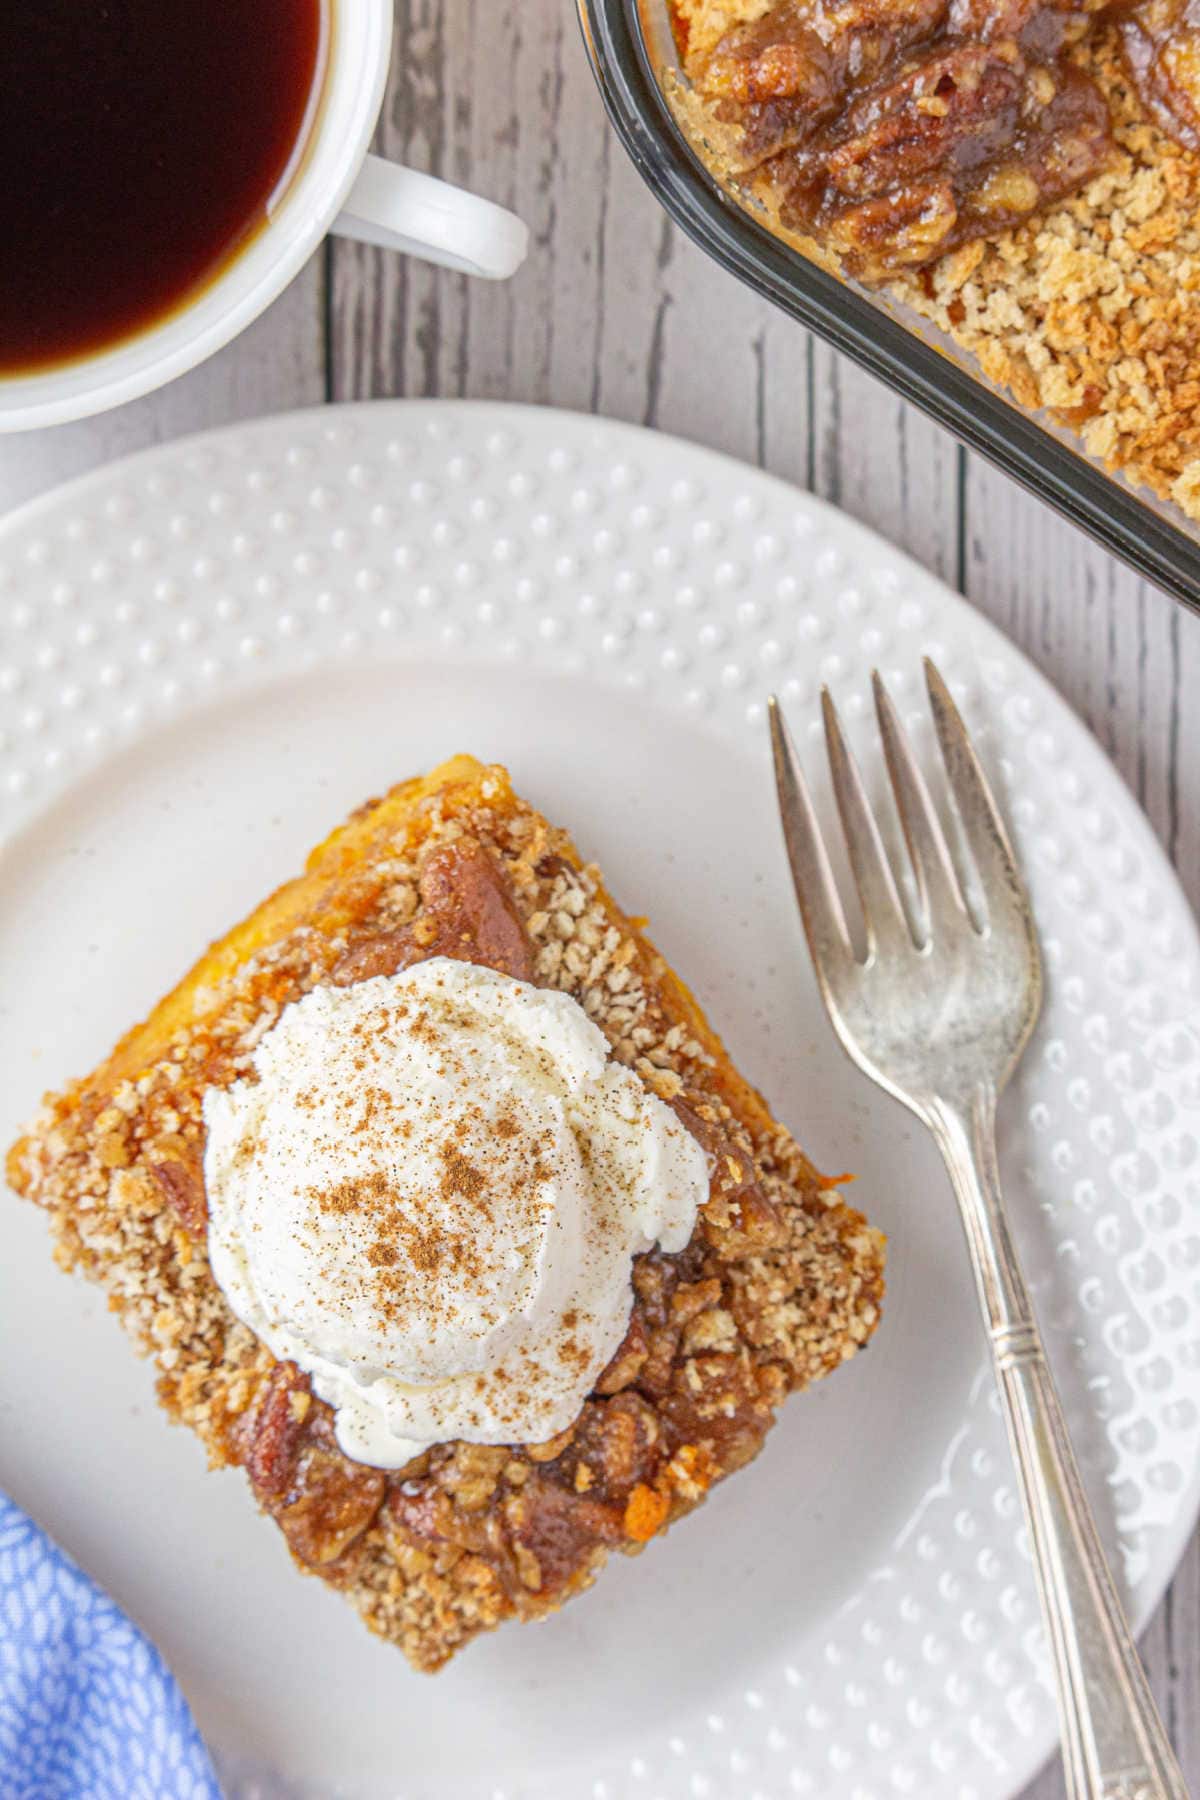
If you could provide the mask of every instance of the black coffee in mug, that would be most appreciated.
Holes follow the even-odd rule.
[[[300,157],[316,106],[327,0],[0,0],[0,360],[0,375],[31,373],[102,350],[158,322],[202,290],[255,235]]]

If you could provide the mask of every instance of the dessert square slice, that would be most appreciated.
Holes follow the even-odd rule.
[[[504,770],[463,756],[363,807],[312,854],[305,871],[221,940],[92,1075],[53,1096],[7,1159],[11,1186],[50,1212],[58,1262],[100,1281],[137,1347],[157,1360],[162,1406],[201,1436],[213,1465],[240,1464],[299,1565],[343,1590],[375,1632],[400,1646],[418,1669],[435,1670],[483,1629],[547,1614],[592,1582],[612,1549],[635,1553],[757,1453],[782,1399],[850,1358],[875,1330],[883,1291],[884,1242],[815,1170],[736,1069],[690,993],[561,832],[516,795]],[[440,1149],[441,1186],[423,1211],[364,1168],[364,1134],[389,1157],[412,1131],[406,1088],[372,1086],[384,1038],[404,1020],[423,1056],[434,1040],[426,1010],[462,1023],[461,975],[472,1007],[516,1004],[599,1046],[607,1098],[626,1122],[626,1149],[648,1119],[702,1177],[685,1228],[637,1242],[620,1269],[615,1349],[547,1434],[496,1429],[495,1416],[547,1418],[536,1391],[515,1396],[511,1415],[477,1410],[455,1366],[451,1422],[372,1460],[370,1436],[350,1430],[336,1383],[362,1371],[359,1339],[308,1363],[281,1339],[279,1295],[262,1299],[262,1318],[238,1299],[225,1199],[243,1191],[267,1240],[276,1190],[257,1162],[286,1056],[311,1032],[376,997],[394,1011],[364,1036],[361,1089],[341,1104],[348,1138],[331,1146],[326,1112],[312,1138],[322,1155],[349,1157],[344,1181],[314,1177],[313,1202],[273,1266],[330,1269],[330,1294],[305,1290],[311,1317],[362,1324],[346,1294],[363,1295],[419,1358],[495,1329],[511,1349],[510,1318],[496,1315],[492,1264],[518,1267],[529,1218],[560,1227],[569,1187],[550,1138],[515,1174],[508,1143],[526,1115],[518,1079],[498,1111],[485,1092],[492,1078],[441,1044],[421,1116],[464,1068],[468,1109]],[[227,1139],[234,1102],[258,1122],[227,1154],[214,1152],[213,1131]],[[301,1168],[310,1149],[294,1109],[284,1122]],[[608,1179],[585,1148],[571,1180]],[[521,1289],[511,1307],[528,1324],[541,1302]],[[387,1167],[424,1167],[412,1145]],[[507,1231],[505,1257],[493,1258],[488,1235]],[[299,1086],[300,1105],[333,1104]],[[619,1187],[625,1164],[604,1165]],[[564,1300],[557,1324],[576,1322]]]

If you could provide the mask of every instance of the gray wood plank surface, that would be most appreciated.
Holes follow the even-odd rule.
[[[645,423],[724,450],[816,491],[874,527],[966,593],[1031,655],[1093,728],[1144,805],[1195,903],[1200,901],[1200,711],[1185,702],[1200,682],[1200,626],[886,391],[735,283],[667,223],[607,129],[569,7],[560,0],[397,0],[396,54],[378,139],[383,152],[472,186],[520,210],[534,231],[531,261],[511,285],[473,284],[361,246],[331,245],[251,331],[208,365],[163,393],[96,422],[0,443],[0,508],[119,454],[200,427],[314,401],[400,395],[471,395],[574,407]],[[1200,1793],[1200,1550],[1193,1544],[1145,1639],[1148,1662],[1193,1787]],[[1030,1800],[1060,1800],[1062,1777],[1053,1767],[1030,1789]]]

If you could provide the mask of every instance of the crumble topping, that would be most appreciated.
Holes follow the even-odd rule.
[[[1110,469],[1200,520],[1200,159],[1147,119],[1124,69],[1113,32],[1105,32],[1090,47],[1086,60],[1109,99],[1116,149],[1112,162],[1074,201],[993,245],[969,247],[933,269],[928,290],[911,281],[899,285],[899,295],[978,357],[983,373],[1022,403],[1079,434],[1086,450]]]
[[[1193,102],[1170,87],[1170,133],[1135,90],[1125,55],[1137,55],[1136,37],[1154,30],[1160,47],[1193,45],[1175,0],[1154,0],[1102,21],[1070,53],[1072,65],[1104,95],[1113,145],[1105,164],[1075,195],[993,238],[963,244],[924,269],[893,276],[888,289],[978,360],[982,373],[1023,405],[1067,429],[1109,470],[1200,521],[1200,164]],[[704,96],[676,86],[670,96],[687,134],[721,178],[754,194],[772,228],[818,261],[831,261],[819,244],[783,219],[769,184],[748,181]],[[763,19],[773,0],[677,0],[685,71],[709,56],[726,32]]]

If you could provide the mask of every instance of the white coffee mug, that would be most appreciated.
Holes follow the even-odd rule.
[[[11,432],[68,422],[115,407],[160,387],[210,357],[252,322],[295,276],[330,230],[488,279],[505,279],[519,269],[529,247],[527,226],[506,209],[433,178],[367,154],[384,97],[392,44],[393,0],[328,0],[324,78],[314,102],[315,116],[294,175],[284,182],[264,227],[212,282],[158,323],[105,350],[52,369],[0,379],[0,432]]]

